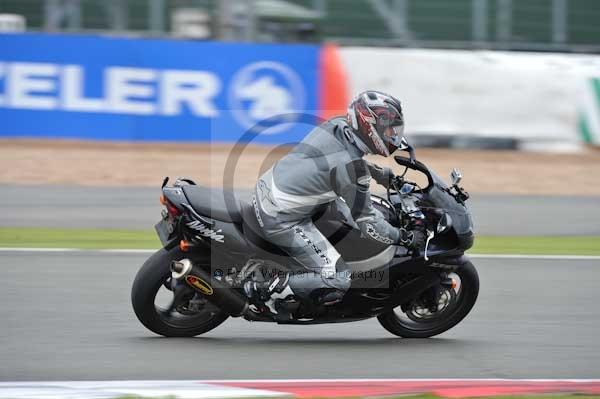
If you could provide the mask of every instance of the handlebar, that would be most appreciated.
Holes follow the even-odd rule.
[[[416,170],[424,174],[427,178],[428,182],[428,186],[433,186],[434,182],[432,175],[427,166],[414,158],[414,150],[408,152],[411,154],[411,158],[408,158],[400,156],[394,156],[395,161],[400,165],[410,169]]]

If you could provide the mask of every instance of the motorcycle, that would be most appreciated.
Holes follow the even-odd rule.
[[[466,205],[469,195],[459,184],[463,175],[455,168],[451,174],[451,186],[447,184],[424,164],[416,160],[414,150],[407,143],[403,149],[409,151],[410,157],[394,156],[396,163],[404,168],[404,173],[392,178],[385,196],[372,195],[373,204],[391,224],[398,227],[414,224],[421,226],[427,234],[424,248],[409,250],[401,246],[383,244],[364,238],[352,219],[348,208],[341,199],[329,205],[313,217],[315,224],[337,249],[350,269],[353,283],[341,302],[328,306],[316,306],[293,296],[278,300],[276,308],[252,301],[244,293],[243,286],[248,281],[265,281],[275,273],[303,270],[280,249],[263,240],[257,233],[257,220],[252,203],[237,200],[232,191],[204,188],[187,179],[179,179],[170,187],[165,177],[160,199],[165,208],[162,212],[162,218],[155,228],[163,246],[144,263],[134,279],[131,295],[134,312],[141,323],[154,333],[169,337],[192,337],[211,331],[230,317],[241,317],[249,321],[271,322],[282,324],[308,324],[350,322],[376,317],[382,326],[391,333],[406,338],[422,338],[435,336],[448,330],[465,318],[475,304],[479,290],[479,277],[474,265],[464,253],[473,245],[474,237],[471,215]],[[408,171],[422,175],[427,183],[423,187],[407,178]],[[160,304],[159,297],[167,303]]]

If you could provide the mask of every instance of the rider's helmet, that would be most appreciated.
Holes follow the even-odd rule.
[[[400,100],[381,92],[375,91],[365,91],[356,96],[348,107],[347,119],[349,124],[352,128],[355,135],[368,149],[370,153],[381,155],[386,157],[392,154],[400,145],[404,132],[404,122]]]

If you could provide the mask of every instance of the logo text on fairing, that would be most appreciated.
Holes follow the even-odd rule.
[[[221,243],[224,243],[224,235],[220,234],[223,231],[220,229],[215,231],[203,223],[197,220],[186,223],[187,226],[200,234],[200,236],[206,237]]]

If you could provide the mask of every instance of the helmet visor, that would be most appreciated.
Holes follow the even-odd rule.
[[[391,126],[386,128],[384,132],[384,140],[387,144],[389,149],[390,149],[390,153],[396,150],[401,145],[401,141],[404,135],[404,125],[397,125]]]

